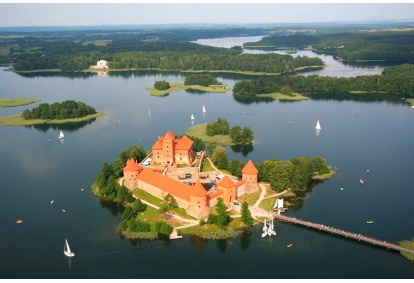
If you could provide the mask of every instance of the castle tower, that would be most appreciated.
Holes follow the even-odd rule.
[[[169,130],[166,134],[163,139],[163,155],[165,162],[170,163],[168,164],[172,165],[174,161],[174,142],[175,138],[172,132]]]
[[[227,176],[225,176],[219,183],[218,181],[217,187],[223,191],[223,202],[228,204],[231,203],[236,200],[236,189],[235,182],[234,182]]]
[[[258,181],[258,170],[255,166],[251,160],[250,159],[242,170],[242,178],[245,182],[245,192],[249,194],[255,192],[259,190]]]
[[[136,161],[132,158],[126,161],[126,165],[123,169],[124,181],[125,188],[126,187],[131,190],[137,187],[138,187],[138,176],[141,169],[141,168]]]
[[[191,187],[190,196],[190,206],[188,210],[187,211],[188,214],[196,218],[197,219],[201,219],[208,216],[210,214],[211,210],[207,202],[207,192],[199,180],[197,180],[195,184]]]

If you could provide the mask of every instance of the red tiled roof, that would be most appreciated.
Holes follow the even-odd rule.
[[[217,186],[220,186],[225,188],[229,188],[233,186],[234,186],[235,183],[227,176],[226,175],[223,179],[218,182]]]
[[[174,140],[175,138],[174,134],[170,131],[172,130],[168,130],[164,137],[165,138],[169,139]]]
[[[206,195],[207,193],[205,189],[199,180],[197,180],[195,184],[192,187],[191,194],[192,196],[201,197]]]
[[[175,149],[181,149],[187,150],[191,149],[192,145],[193,145],[193,141],[185,135],[183,135],[180,140],[179,139],[176,145],[175,144]]]
[[[132,158],[131,158],[127,160],[126,165],[123,169],[125,171],[139,171],[141,168],[136,161]]]
[[[161,137],[159,137],[157,141],[155,143],[152,148],[154,150],[162,150],[163,148],[163,138]]]
[[[250,159],[242,170],[242,173],[247,174],[256,174],[258,173],[258,169],[255,166],[251,160]]]
[[[163,175],[146,168],[144,168],[142,172],[138,176],[139,180],[154,186],[172,195],[188,201],[190,201],[190,194],[192,190],[191,186],[184,184],[179,181],[169,178]]]

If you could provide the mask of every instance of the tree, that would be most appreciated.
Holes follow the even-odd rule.
[[[239,178],[242,178],[242,171],[246,164],[242,161],[238,160],[232,160],[230,163],[229,169],[232,175],[233,175]]]
[[[217,146],[214,150],[211,158],[212,162],[220,169],[227,169],[228,167],[228,159],[227,155],[226,150],[223,146]]]
[[[241,218],[242,222],[246,224],[249,228],[250,227],[253,225],[253,219],[250,212],[248,204],[245,200],[242,204],[241,209]]]
[[[147,209],[147,205],[143,203],[142,202],[140,199],[136,199],[134,202],[133,207],[134,212],[136,213],[145,211]]]
[[[223,200],[220,196],[217,200],[216,208],[217,214],[217,223],[216,223],[219,227],[223,228],[228,225],[230,221],[230,217],[226,211],[226,207],[223,202]]]
[[[154,88],[158,90],[166,90],[170,88],[170,84],[164,80],[162,81],[156,81],[154,85]]]
[[[134,213],[132,208],[128,206],[127,206],[122,213],[122,217],[124,220],[128,220],[134,217],[135,214]]]

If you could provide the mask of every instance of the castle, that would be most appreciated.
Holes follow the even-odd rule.
[[[189,215],[197,219],[203,219],[209,215],[212,207],[216,204],[219,197],[223,199],[224,204],[232,204],[237,198],[246,193],[250,194],[259,190],[258,179],[258,170],[250,159],[242,170],[242,179],[236,182],[227,176],[223,177],[213,188],[209,180],[210,189],[206,189],[208,183],[202,183],[199,178],[195,183],[190,185],[182,182],[174,178],[165,170],[154,168],[145,167],[141,165],[135,160],[131,158],[126,162],[126,166],[123,169],[124,177],[124,185],[130,190],[137,188],[141,189],[162,200],[168,194],[173,196],[178,206],[184,208]],[[181,139],[175,139],[171,131],[168,131],[165,136],[158,138],[153,147],[153,157],[151,161],[152,165],[162,164],[175,167],[177,164],[190,166],[195,155],[192,148],[193,141],[184,135]]]

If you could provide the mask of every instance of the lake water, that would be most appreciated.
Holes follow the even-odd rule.
[[[249,148],[227,148],[229,159],[258,162],[270,159],[288,160],[302,156],[325,158],[329,164],[338,168],[336,176],[314,187],[301,206],[287,211],[287,215],[351,231],[394,243],[414,238],[413,214],[414,178],[412,171],[414,160],[414,115],[409,106],[400,101],[371,98],[364,100],[316,98],[298,102],[264,101],[238,101],[229,93],[222,94],[179,91],[164,97],[153,97],[144,89],[160,79],[172,82],[184,81],[184,74],[165,72],[118,72],[103,76],[78,73],[22,75],[0,70],[0,98],[31,97],[50,103],[71,99],[84,102],[107,114],[90,123],[55,126],[29,127],[14,127],[0,126],[0,184],[3,200],[0,210],[0,279],[41,278],[76,279],[80,278],[201,279],[217,278],[304,279],[414,279],[414,265],[398,253],[290,224],[275,222],[277,236],[261,238],[261,227],[253,227],[241,238],[216,241],[189,236],[173,241],[130,241],[121,237],[115,228],[122,218],[118,208],[113,204],[102,202],[91,193],[90,188],[104,162],[113,162],[120,152],[133,144],[149,149],[159,136],[170,130],[175,134],[183,133],[191,126],[190,115],[194,112],[195,124],[209,122],[221,117],[227,119],[231,125],[250,126],[254,133],[255,143]],[[341,66],[339,62],[336,68],[328,67],[323,71],[330,76],[381,73],[385,66]],[[218,80],[232,87],[242,76],[216,74]],[[0,116],[20,113],[36,105],[0,109]],[[77,256],[69,260],[62,253],[65,237]],[[63,143],[57,138],[61,128],[66,136]],[[317,120],[321,123],[322,130],[317,134],[314,128]],[[366,180],[362,187],[357,180],[361,178]],[[204,116],[201,111],[204,104],[207,111]],[[25,221],[20,225],[15,224],[18,219]],[[286,248],[287,243],[294,243],[292,248]],[[366,220],[373,220],[374,224],[367,225]],[[334,60],[327,55],[323,61]]]

